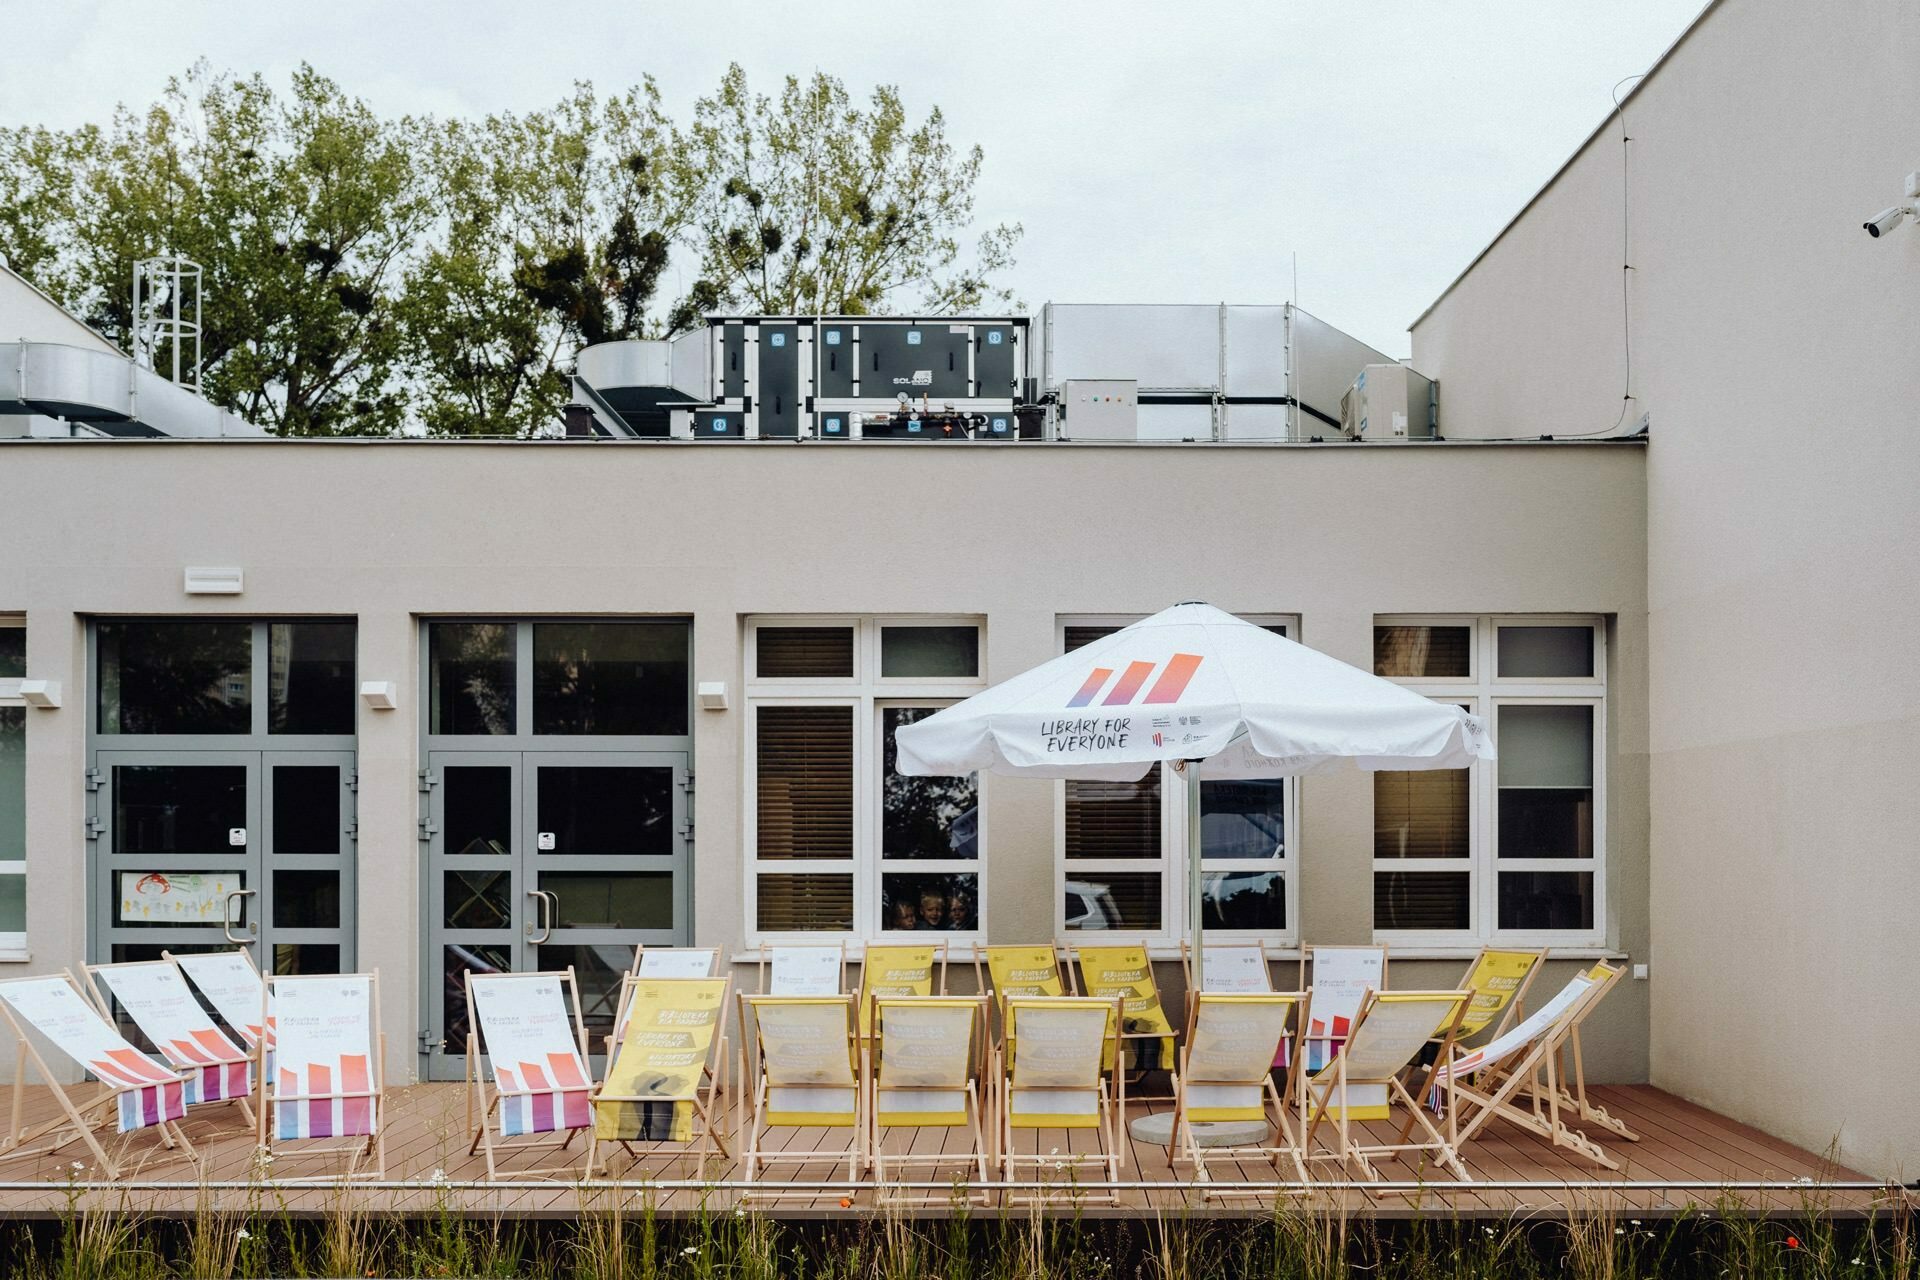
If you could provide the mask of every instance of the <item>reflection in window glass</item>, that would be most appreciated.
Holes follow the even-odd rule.
[[[1374,876],[1374,924],[1377,929],[1420,930],[1464,930],[1471,927],[1470,872],[1376,872]]]
[[[436,623],[429,625],[430,707],[430,733],[454,735],[503,735],[515,733],[515,627],[508,623]]]
[[[1497,651],[1497,673],[1500,678],[1591,678],[1594,674],[1594,628],[1583,626],[1503,626],[1498,628]]]
[[[1161,875],[1157,872],[1103,872],[1070,872],[1065,884],[1063,914],[1065,928],[1072,931],[1118,930],[1133,932],[1157,932],[1161,924]]]
[[[1142,779],[1131,782],[1072,780],[1066,781],[1065,856],[1069,859],[1113,858],[1160,858],[1160,771],[1154,768]]]
[[[251,730],[251,623],[244,622],[154,621],[117,621],[98,624],[98,727],[102,734],[245,734]]]
[[[978,929],[978,905],[977,876],[971,872],[944,874],[883,874],[881,878],[881,928],[888,931],[963,932]]]
[[[483,944],[455,944],[444,947],[441,982],[444,1052],[463,1056],[468,1050],[469,1032],[475,1030],[468,1021],[468,999],[465,975],[470,970],[476,974],[495,974],[511,972],[514,968],[509,947]],[[485,1052],[484,1036],[479,1043],[480,1051]]]
[[[1498,707],[1498,800],[1499,822],[1498,855],[1503,858],[1587,858],[1593,856],[1593,707],[1589,705],[1505,705]]]
[[[24,626],[12,625],[10,620],[0,620],[0,679],[25,677],[25,646],[26,632]]]
[[[1499,928],[1504,929],[1549,930],[1585,930],[1594,927],[1593,878],[1592,872],[1502,872],[1499,876]]]
[[[673,773],[669,768],[630,766],[545,766],[538,769],[536,820],[541,853],[584,855],[665,855],[673,853]]]
[[[113,768],[114,852],[118,854],[206,853],[241,853],[243,848],[230,843],[230,831],[247,827],[247,770],[243,765],[199,766],[118,765]]]
[[[886,626],[881,628],[881,676],[888,678],[976,678],[979,673],[979,627],[969,626]]]
[[[1202,783],[1202,841],[1204,858],[1285,858],[1285,780],[1260,780],[1208,781]]]
[[[1282,872],[1249,872],[1212,873],[1204,877],[1203,904],[1203,929],[1283,931],[1285,922],[1285,879]]]
[[[633,946],[597,945],[564,945],[550,944],[535,948],[536,964],[540,970],[552,971],[572,967],[577,985],[582,1017],[590,1048],[601,1047],[613,1031],[622,979],[633,958]],[[692,1069],[697,1082],[699,1070],[697,1066]]]
[[[1472,628],[1468,626],[1384,625],[1374,627],[1374,669],[1376,675],[1392,678],[1467,678],[1471,672]]]
[[[269,731],[276,734],[346,735],[354,733],[355,662],[356,624],[352,621],[274,623],[269,626]]]
[[[505,929],[511,926],[510,904],[511,878],[509,872],[474,869],[448,870],[443,873],[443,922],[448,928],[483,930]]]
[[[336,974],[341,970],[340,946],[331,944],[299,943],[276,943],[273,949],[273,973],[284,976],[297,975]]]
[[[757,929],[772,933],[827,931],[848,931],[854,927],[852,877],[844,874],[775,874],[758,876]]]
[[[976,775],[925,777],[902,776],[895,771],[897,758],[895,731],[934,714],[935,707],[889,707],[882,710],[883,746],[882,776],[883,800],[882,857],[891,859],[974,858],[978,856],[978,788]]]
[[[1374,856],[1378,858],[1466,858],[1470,856],[1469,813],[1470,771],[1464,769],[1374,773]]]
[[[676,622],[605,622],[597,623],[535,623],[533,627],[533,712],[535,733],[561,735],[679,735],[687,733],[689,697],[688,680],[690,626]]]
[[[589,928],[669,930],[673,928],[673,886],[671,872],[561,872],[543,871],[539,877],[539,888],[555,893],[553,928]]]

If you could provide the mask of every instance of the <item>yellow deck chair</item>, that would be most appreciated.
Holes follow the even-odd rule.
[[[883,996],[927,996],[946,993],[947,943],[920,945],[869,944],[864,950],[859,987],[860,996],[859,1035],[863,1044],[871,1038],[874,999]]]
[[[467,1082],[467,1125],[472,1134],[468,1155],[483,1154],[488,1181],[497,1179],[499,1158],[536,1150],[553,1156],[565,1151],[592,1126],[592,1081],[588,1063],[588,1046],[574,970],[490,974],[464,973],[468,1033],[465,1051]],[[513,1169],[514,1177],[581,1173],[578,1161],[591,1144],[586,1142],[565,1164]],[[480,1066],[483,1046],[488,1060],[485,1074]]]
[[[877,1200],[890,1205],[951,1203],[955,1196],[899,1194],[890,1188],[888,1170],[938,1172],[953,1165],[976,1175],[980,1184],[989,1181],[989,1151],[980,1099],[981,1069],[986,1038],[986,1000],[984,996],[881,996],[874,999],[875,1034],[872,1047],[872,1150]],[[946,1149],[950,1137],[930,1151],[914,1151],[911,1137],[907,1151],[888,1155],[888,1133],[895,1129],[967,1131],[972,1143],[967,1150]],[[969,1193],[972,1202],[986,1204],[985,1190]]]
[[[983,948],[987,969],[988,984],[997,1021],[996,1029],[1001,1054],[1007,1053],[1005,1004],[1012,997],[1055,997],[1067,994],[1068,986],[1058,949],[1053,944],[988,946]]]
[[[1516,1016],[1523,1016],[1525,996],[1547,955],[1546,949],[1486,948],[1481,949],[1469,966],[1458,986],[1473,992],[1473,999],[1459,1027],[1457,1042],[1463,1044],[1490,1030],[1489,1039],[1496,1038],[1510,1026]]]
[[[1005,1181],[1014,1182],[1027,1170],[1038,1184],[1057,1184],[1064,1175],[1080,1190],[1079,1174],[1090,1169],[1100,1174],[1107,1188],[1102,1197],[1117,1202],[1116,1182],[1127,1151],[1120,1130],[1126,1104],[1124,1073],[1108,1069],[1119,1053],[1119,997],[1010,997],[1006,1010],[1010,1055],[995,1079],[1001,1165]],[[1098,1149],[1092,1152],[1070,1150],[1072,1133],[1091,1132]],[[1041,1140],[1042,1131],[1063,1131],[1065,1152]],[[1019,1136],[1033,1139],[1032,1153],[1017,1149]]]
[[[1445,1027],[1440,1061],[1449,1060],[1457,1027],[1473,995],[1469,990],[1445,991],[1373,992],[1366,996],[1333,1063],[1302,1079],[1303,1112],[1308,1118],[1304,1143],[1308,1159],[1331,1157],[1355,1169],[1364,1177],[1376,1180],[1381,1176],[1371,1162],[1377,1157],[1397,1157],[1420,1168],[1416,1154],[1444,1167],[1464,1181],[1470,1177],[1456,1155],[1449,1112],[1447,1134],[1434,1127],[1400,1078],[1425,1048],[1436,1024]],[[1371,1143],[1359,1140],[1352,1116],[1349,1091],[1364,1084],[1385,1088],[1391,1106],[1405,1107],[1410,1121],[1397,1142]],[[1323,1123],[1332,1117],[1335,1146],[1328,1154],[1312,1151],[1313,1140]],[[1423,1142],[1409,1136],[1416,1125],[1425,1133]],[[1432,1071],[1420,1093],[1425,1096],[1433,1081]]]
[[[675,1145],[674,1160],[694,1155],[702,1178],[710,1155],[729,1158],[722,1122],[716,1124],[712,1092],[723,1091],[727,1060],[725,1022],[731,978],[636,979],[624,978],[618,996],[618,1041],[610,1046],[605,1080],[592,1095],[593,1124],[587,1162],[590,1176],[601,1169],[605,1144],[617,1143],[638,1162],[644,1156],[633,1144],[650,1143],[654,1153]],[[715,1089],[702,1097],[702,1079],[712,1075]]]
[[[750,1195],[781,1195],[779,1186],[763,1189],[756,1186],[767,1169],[781,1165],[846,1165],[848,1180],[860,1180],[868,1165],[868,1093],[866,1075],[854,1056],[852,1029],[855,1006],[852,996],[795,996],[745,995],[741,997],[742,1036],[750,1046],[745,1085],[748,1112],[741,1175]],[[847,1144],[840,1150],[767,1150],[764,1142],[770,1130],[823,1128],[847,1130]]]
[[[1174,1077],[1174,1162],[1190,1165],[1204,1195],[1267,1194],[1266,1188],[1214,1183],[1207,1161],[1267,1160],[1282,1175],[1290,1171],[1303,1185],[1308,1179],[1300,1140],[1287,1109],[1294,1085],[1291,1069],[1283,1089],[1273,1082],[1273,1064],[1298,1025],[1303,1025],[1310,1008],[1310,993],[1229,993],[1199,992],[1190,1007],[1180,1068]],[[1209,1147],[1199,1145],[1192,1125],[1213,1122],[1262,1122],[1278,1132],[1279,1141]],[[1287,1056],[1297,1066],[1298,1056]]]
[[[1434,1072],[1433,1083],[1441,1092],[1456,1148],[1464,1147],[1498,1116],[1612,1170],[1621,1168],[1596,1142],[1568,1122],[1568,1115],[1588,1119],[1561,1081],[1561,1050],[1570,1044],[1580,1025],[1623,975],[1624,968],[1601,963],[1571,979],[1551,1000],[1488,1044],[1453,1056]]]
[[[1122,1023],[1117,1043],[1126,1055],[1127,1070],[1138,1072],[1175,1068],[1175,1030],[1163,1008],[1147,949],[1143,945],[1078,946],[1080,981],[1079,993],[1095,997],[1121,999]]]

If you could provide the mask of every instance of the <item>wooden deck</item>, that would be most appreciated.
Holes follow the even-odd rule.
[[[1417,1192],[1386,1195],[1334,1185],[1346,1176],[1335,1162],[1320,1162],[1315,1187],[1251,1187],[1235,1198],[1204,1197],[1186,1170],[1171,1167],[1165,1148],[1135,1141],[1113,1203],[1100,1203],[1098,1186],[1081,1178],[1079,1204],[1070,1191],[1056,1192],[1050,1204],[1095,1216],[1167,1211],[1270,1214],[1276,1204],[1300,1203],[1323,1211],[1398,1216],[1420,1211],[1467,1217],[1605,1212],[1660,1217],[1734,1197],[1758,1212],[1799,1215],[1814,1203],[1838,1215],[1866,1212],[1883,1198],[1860,1174],[1650,1087],[1596,1087],[1593,1097],[1641,1136],[1634,1144],[1607,1135],[1603,1145],[1624,1167],[1616,1174],[1499,1123],[1462,1153],[1474,1181],[1465,1184],[1438,1173]],[[564,1178],[525,1179],[512,1170],[554,1161],[517,1156],[503,1161],[501,1185],[486,1185],[482,1159],[469,1155],[463,1087],[427,1084],[389,1090],[386,1180],[349,1193],[368,1208],[409,1214],[447,1207],[480,1216],[565,1217],[618,1200],[632,1212],[647,1193],[658,1211],[671,1213],[734,1208],[741,1196],[731,1162],[709,1164],[713,1187],[695,1188],[693,1163],[665,1149],[636,1165],[616,1148],[608,1182],[583,1186]],[[137,1168],[111,1189],[90,1184],[84,1145],[74,1143],[53,1154],[0,1159],[0,1213],[25,1217],[64,1212],[74,1197],[165,1214],[185,1214],[200,1204],[235,1209],[255,1204],[293,1213],[323,1212],[341,1203],[341,1189],[289,1181],[325,1168],[282,1155],[265,1183],[257,1176],[252,1139],[231,1107],[198,1108],[185,1128],[205,1165],[163,1151],[150,1131],[121,1140]],[[812,1187],[845,1176],[844,1166],[779,1170],[765,1186],[788,1193],[765,1204],[772,1215],[801,1218],[873,1207],[873,1188]],[[832,1151],[845,1145],[846,1130],[795,1130],[775,1133],[768,1149]],[[1035,1152],[1091,1150],[1088,1131],[1035,1135]],[[1216,1185],[1272,1182],[1269,1165],[1221,1166]],[[916,1152],[965,1150],[963,1132],[918,1134]],[[42,1088],[29,1094],[29,1122],[54,1116],[52,1096]],[[1413,1181],[1410,1167],[1384,1162],[1383,1176]],[[1008,1197],[1032,1194],[997,1190],[987,1196],[989,1214]],[[1134,1102],[1133,1116],[1167,1105]],[[1384,1126],[1369,1126],[1386,1141]]]

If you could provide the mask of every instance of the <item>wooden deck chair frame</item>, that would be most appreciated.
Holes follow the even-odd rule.
[[[870,1165],[870,1078],[865,1054],[856,1054],[855,1020],[858,1007],[855,995],[823,996],[781,996],[743,993],[739,998],[742,1051],[742,1152],[739,1177],[746,1186],[741,1199],[817,1194],[812,1191],[794,1192],[760,1182],[763,1173],[776,1166],[846,1165],[850,1182],[863,1179]],[[768,1151],[762,1148],[763,1137],[774,1128],[805,1128],[810,1126],[772,1122],[769,1105],[771,1085],[766,1067],[758,1009],[783,1005],[836,1006],[844,1011],[846,1044],[853,1097],[851,1123],[818,1126],[849,1129],[850,1139],[844,1150]],[[836,1082],[817,1085],[782,1083],[782,1089],[846,1090],[846,1084]]]
[[[1179,1060],[1178,1037],[1179,1028],[1166,1013],[1166,1003],[1154,972],[1151,948],[1146,942],[1108,942],[1104,941],[1076,943],[1072,963],[1068,968],[1071,995],[1106,998],[1092,993],[1085,979],[1085,950],[1125,949],[1137,946],[1145,958],[1144,970],[1153,989],[1153,997],[1169,1027],[1166,1032],[1127,1032],[1124,1027],[1124,998],[1120,1004],[1121,1013],[1117,1039],[1120,1054],[1116,1059],[1116,1068],[1124,1066],[1126,1045],[1130,1042],[1143,1040],[1174,1041],[1173,1062],[1176,1066]],[[1137,1095],[1135,1101],[1172,1101],[1170,1092],[1165,1094]],[[1143,1077],[1151,1070],[1173,1070],[1168,1068],[1141,1068],[1139,1074]]]
[[[828,943],[790,943],[768,944],[760,949],[759,955],[758,994],[778,995],[770,988],[775,975],[773,971],[776,953],[782,950],[804,950],[835,951],[838,956],[837,975],[838,994],[846,994],[846,947],[844,942]]]
[[[1484,1037],[1483,1042],[1497,1039],[1513,1024],[1517,1016],[1524,1015],[1526,994],[1548,959],[1549,949],[1496,946],[1483,946],[1468,965],[1459,984],[1461,989],[1472,990],[1477,1001],[1484,993],[1471,979],[1489,955],[1525,955],[1532,958],[1530,966],[1518,985],[1508,997],[1497,1018],[1484,1028],[1470,1029],[1463,1024],[1458,1043]]]
[[[272,1039],[271,1028],[263,1023],[261,1036],[256,1037],[248,1024],[237,1025],[217,1006],[213,1011],[228,1023],[229,1029],[243,1041],[243,1046],[256,1054],[263,1080],[265,1068],[265,1052],[270,1051]],[[252,972],[260,987],[259,999],[264,1007],[265,995],[265,979],[246,947],[236,947],[231,952],[198,954],[222,954],[239,956]],[[183,956],[164,949],[160,956],[180,969],[191,987],[200,990],[186,965],[182,963]],[[201,991],[202,998],[211,1005],[211,998]],[[194,953],[189,953],[184,958],[191,960]]]
[[[114,1022],[113,1002],[120,997],[105,985],[111,980],[101,975],[110,971],[160,964],[170,966],[192,993],[192,984],[170,955],[164,952],[159,960],[84,965],[83,991],[108,1023]],[[255,1048],[234,1045],[238,1056],[217,1059],[207,1064],[182,1063],[156,1043],[156,1050],[169,1067],[185,1075],[199,1066],[230,1066],[246,1064],[257,1083],[261,1076],[259,1054]],[[240,1132],[252,1134],[258,1126],[251,1102],[251,1094],[191,1105],[206,1108],[232,1103],[241,1117]],[[129,1008],[129,1015],[138,1026],[140,1021]],[[239,1031],[243,1041],[246,1032]]]
[[[85,1143],[108,1181],[117,1181],[126,1168],[110,1157],[97,1131],[117,1122],[116,1109],[121,1094],[137,1091],[138,1086],[118,1086],[95,1077],[99,1087],[91,1096],[77,1102],[51,1069],[10,1004],[0,1000],[0,1018],[16,1038],[17,1048],[9,1127],[4,1141],[0,1143],[0,1161],[35,1155],[48,1155],[78,1141]],[[59,1116],[29,1128],[24,1123],[24,1105],[30,1064],[60,1106]],[[164,1151],[197,1160],[199,1156],[176,1120],[144,1127],[155,1130]],[[50,977],[63,978],[90,1010],[99,1015],[98,1006],[69,969],[56,974],[0,981],[0,988],[13,982],[40,981]],[[175,1072],[175,1079],[185,1088],[185,1077]],[[110,1027],[112,1019],[100,1014]]]
[[[1086,1127],[1095,1131],[1098,1152],[1026,1154],[1015,1151],[1015,1131],[1043,1132],[1050,1126],[1016,1125],[1013,1106],[1014,1078],[1019,1066],[1017,1038],[1012,1055],[995,1061],[992,1084],[1002,1179],[1009,1183],[1017,1182],[1023,1166],[1034,1171],[1037,1193],[1030,1198],[1008,1193],[1008,1204],[1040,1203],[1062,1188],[1039,1177],[1047,1171],[1076,1173],[1089,1166],[1102,1172],[1107,1190],[1091,1192],[1093,1196],[1117,1205],[1119,1197],[1116,1184],[1131,1147],[1123,1132],[1127,1100],[1120,1031],[1122,998],[1073,995],[1057,997],[1011,997],[1006,1008],[1010,1032],[1024,1009],[1102,1008],[1108,1016],[1092,1086],[1062,1086],[1076,1092],[1089,1087],[1096,1091],[1095,1123]],[[1081,1183],[1066,1188],[1076,1200],[1089,1194]],[[1105,1065],[1109,1052],[1115,1065],[1110,1072]]]
[[[1213,993],[1200,991],[1190,1001],[1178,1072],[1174,1079],[1175,1108],[1173,1144],[1170,1151],[1170,1163],[1191,1167],[1204,1199],[1216,1196],[1243,1195],[1268,1196],[1270,1188],[1215,1182],[1207,1165],[1208,1160],[1235,1162],[1258,1158],[1272,1165],[1277,1176],[1286,1174],[1282,1159],[1290,1160],[1293,1174],[1303,1186],[1309,1181],[1304,1158],[1303,1135],[1294,1128],[1290,1108],[1300,1070],[1300,1054],[1291,1052],[1284,1082],[1276,1086],[1271,1065],[1283,1040],[1296,1039],[1310,1014],[1311,992]],[[1284,1029],[1257,1078],[1229,1080],[1195,1078],[1191,1060],[1201,1016],[1206,1007],[1288,1006],[1293,1025]],[[1201,1147],[1194,1132],[1188,1091],[1205,1086],[1251,1087],[1259,1089],[1261,1117],[1279,1133],[1282,1142]]]
[[[870,1149],[874,1172],[876,1203],[892,1206],[953,1204],[955,1195],[897,1193],[889,1191],[888,1169],[909,1173],[921,1169],[933,1174],[948,1166],[971,1167],[981,1183],[989,1182],[992,1153],[981,1094],[988,1051],[987,998],[983,996],[878,996],[874,1005],[874,1035],[869,1049]],[[889,1008],[967,1010],[970,1014],[970,1043],[966,1058],[965,1079],[951,1084],[891,1086],[886,1082],[884,1020]],[[888,1124],[885,1100],[890,1093],[931,1088],[965,1094],[960,1123]],[[970,1151],[941,1150],[887,1155],[885,1141],[890,1129],[934,1130],[949,1133],[964,1126],[973,1137]],[[989,1203],[989,1192],[970,1189],[965,1199],[980,1206]]]
[[[1313,987],[1314,958],[1319,952],[1336,951],[1380,951],[1382,959],[1379,990],[1388,990],[1389,984],[1391,954],[1386,943],[1365,944],[1342,944],[1304,945],[1300,952],[1300,973],[1298,989],[1307,991]],[[1311,1037],[1303,1025],[1296,1044],[1297,1054],[1302,1060],[1301,1080],[1305,1080],[1307,1063],[1311,1060],[1311,1046],[1315,1044],[1332,1044],[1338,1042],[1338,1038],[1330,1036]]]
[[[368,978],[372,1037],[369,1090],[339,1090],[325,1094],[283,1093],[263,1069],[259,1094],[257,1144],[265,1160],[304,1160],[337,1157],[345,1161],[337,1174],[290,1177],[275,1171],[274,1181],[297,1182],[383,1180],[386,1172],[385,1037],[382,1027],[379,973],[377,969],[364,974],[340,975],[263,975],[263,1027],[270,1027],[273,985],[284,979],[310,980],[327,976]],[[282,1104],[355,1099],[369,1098],[373,1133],[343,1141],[329,1138],[278,1138],[277,1107]],[[371,1167],[362,1164],[365,1157],[373,1156]]]
[[[1452,1001],[1452,1012],[1442,1012],[1428,1024],[1444,1026],[1440,1062],[1450,1059],[1455,1034],[1471,997],[1470,990],[1440,991],[1370,992],[1364,1000],[1340,1053],[1317,1074],[1301,1074],[1302,1115],[1307,1119],[1302,1145],[1308,1161],[1321,1157],[1311,1149],[1314,1139],[1337,1099],[1341,1113],[1331,1116],[1337,1142],[1329,1155],[1354,1168],[1371,1181],[1381,1177],[1372,1160],[1381,1157],[1395,1157],[1412,1164],[1416,1154],[1451,1171],[1460,1181],[1472,1181],[1458,1155],[1452,1110],[1447,1111],[1444,1133],[1427,1118],[1418,1099],[1427,1095],[1439,1070],[1437,1064],[1429,1070],[1419,1093],[1410,1093],[1401,1078],[1426,1039],[1415,1044],[1405,1060],[1383,1077],[1351,1078],[1349,1046],[1360,1039],[1369,1016],[1379,1007],[1414,1002],[1437,1004]],[[1406,1109],[1408,1118],[1397,1141],[1384,1144],[1355,1141],[1347,1096],[1353,1084],[1385,1085],[1391,1106],[1396,1101]],[[1415,1141],[1411,1135],[1415,1126],[1423,1130],[1425,1141]]]
[[[1496,1117],[1505,1119],[1544,1138],[1554,1146],[1568,1149],[1610,1170],[1620,1170],[1620,1164],[1582,1131],[1571,1127],[1563,1111],[1582,1116],[1577,1104],[1562,1086],[1560,1075],[1561,1053],[1579,1025],[1622,977],[1625,968],[1599,963],[1584,972],[1596,982],[1523,1053],[1484,1072],[1457,1081],[1450,1076],[1445,1082],[1447,1120],[1457,1148],[1464,1147]]]
[[[726,1093],[729,1057],[726,1024],[733,991],[732,975],[719,975],[706,979],[639,979],[630,974],[624,977],[617,998],[616,1036],[608,1037],[606,1077],[593,1093],[592,1111],[596,1118],[603,1103],[644,1104],[673,1102],[687,1104],[692,1109],[694,1134],[688,1143],[676,1143],[671,1163],[692,1156],[697,1160],[697,1177],[705,1179],[708,1159],[716,1154],[723,1160],[732,1160],[727,1118],[723,1112],[716,1121],[717,1097]],[[717,1010],[715,1028],[698,1081],[688,1096],[676,1098],[609,1094],[607,1090],[632,1012],[631,1005],[641,982],[721,981],[723,985]],[[617,1143],[637,1164],[651,1155],[663,1154],[669,1139],[602,1139],[590,1132],[587,1162],[588,1176],[597,1175],[604,1162],[599,1148],[606,1143]],[[636,1150],[635,1142],[651,1147],[651,1151]]]
[[[1641,1139],[1620,1119],[1611,1115],[1605,1108],[1590,1100],[1587,1093],[1581,1037],[1582,1024],[1599,1002],[1597,998],[1585,1004],[1573,1023],[1568,1036],[1556,1054],[1555,1073],[1559,1093],[1558,1106],[1577,1113],[1582,1123],[1595,1125],[1628,1142],[1637,1142]],[[1603,969],[1613,971],[1615,976],[1605,979],[1604,985],[1609,989],[1624,971],[1624,967],[1597,963],[1586,972],[1593,976]],[[1543,1083],[1535,1077],[1522,1090],[1529,1090]]]
[[[473,994],[473,982],[515,978],[548,977],[561,982],[573,1022],[573,1040],[583,1067],[590,1063],[589,1047],[574,968],[570,964],[566,969],[485,975],[468,970],[462,975],[469,1030],[465,1050],[467,1095],[466,1122],[473,1135],[467,1155],[483,1154],[488,1182],[498,1180],[498,1159],[530,1151],[566,1152],[584,1129],[591,1130],[593,1111],[589,1103],[587,1125],[513,1138],[499,1137],[490,1123],[508,1096],[556,1092],[549,1090],[501,1090],[492,1069],[481,1069],[481,1026]],[[512,1169],[512,1177],[539,1177],[583,1172],[579,1157],[558,1165]]]
[[[706,974],[684,976],[717,977],[722,976],[723,954],[721,947],[650,947],[641,943],[635,947],[634,960],[628,972],[635,977],[675,977],[683,975],[654,974],[650,975],[642,972],[644,960],[649,953],[683,955],[704,954],[710,958]]]

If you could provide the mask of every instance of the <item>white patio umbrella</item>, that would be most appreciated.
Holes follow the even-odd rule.
[[[1202,603],[1183,602],[896,731],[897,769],[907,775],[953,775],[979,771],[1040,777],[1135,781],[1162,762],[1174,762],[1186,778],[1188,795],[1190,936],[1197,954],[1202,930],[1201,781],[1211,779],[1262,779],[1341,772],[1462,768],[1495,755],[1483,723],[1454,705],[1437,702]]]

